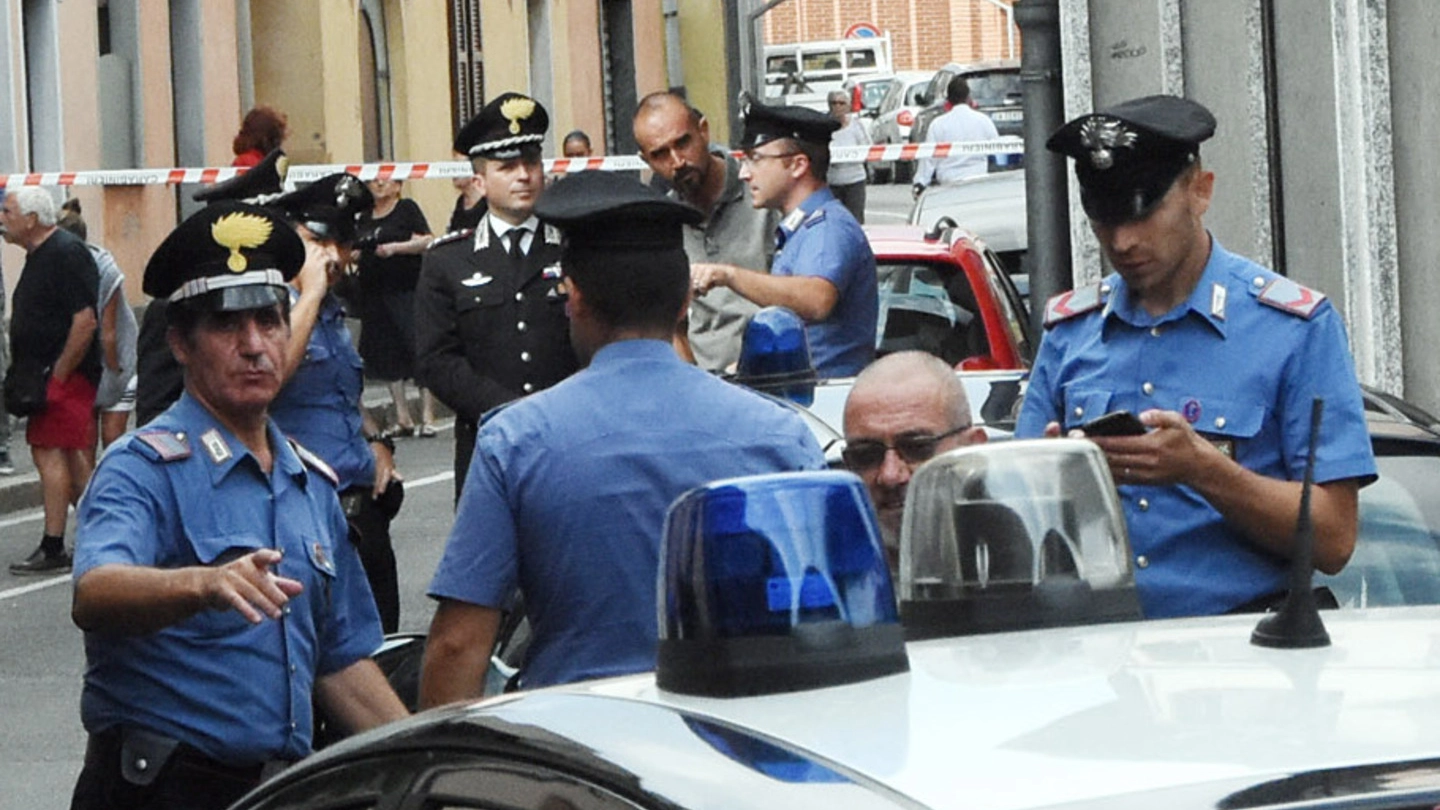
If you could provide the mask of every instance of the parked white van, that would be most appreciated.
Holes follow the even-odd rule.
[[[786,104],[826,111],[826,93],[845,87],[854,80],[890,74],[892,70],[891,36],[887,33],[878,37],[765,45],[765,102],[769,104]]]

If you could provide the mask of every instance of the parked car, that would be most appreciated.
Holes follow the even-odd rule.
[[[884,225],[865,227],[877,264],[877,276],[880,287],[880,314],[876,350],[880,354],[918,348],[929,352],[964,370],[1028,369],[1037,344],[1020,294],[993,253],[970,232],[949,226],[928,231],[909,225]]]
[[[977,109],[990,117],[1001,136],[1021,136],[1023,132],[1023,88],[1018,60],[999,60],[962,65],[952,62],[937,71],[920,101],[923,107],[916,115],[910,134],[910,141],[916,143],[924,142],[931,122],[946,111],[946,93],[950,82],[957,74],[967,78],[973,104]],[[991,167],[1004,167],[1018,165],[1015,156],[991,156]]]
[[[878,37],[776,44],[767,44],[764,48],[765,72],[764,103],[802,106],[825,113],[827,92],[844,88],[849,82],[892,74],[890,34]]]
[[[922,108],[917,99],[928,87],[934,72],[914,71],[904,71],[896,74],[887,81],[885,94],[878,106],[871,142],[878,144],[903,144],[909,142],[909,133],[916,114]],[[876,182],[908,182],[913,175],[914,161],[873,162],[872,173]]]
[[[1025,173],[1022,169],[997,172],[965,179],[957,183],[931,186],[921,194],[911,212],[910,223],[927,230],[933,229],[940,220],[947,218],[979,236],[998,257],[1005,270],[1012,275],[1024,273],[1023,264],[1028,242]]]

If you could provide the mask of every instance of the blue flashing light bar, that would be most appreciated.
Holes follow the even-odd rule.
[[[726,696],[799,690],[862,680],[908,670],[895,596],[873,511],[861,481],[851,473],[829,471],[763,475],[719,481],[684,494],[671,506],[666,525],[658,592],[660,635],[657,680],[661,688],[676,692]]]
[[[737,366],[736,382],[807,407],[813,403],[816,376],[803,320],[791,310],[773,306],[759,309],[747,324],[743,335],[741,353]]]

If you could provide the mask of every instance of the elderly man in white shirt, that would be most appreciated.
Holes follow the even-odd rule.
[[[833,160],[833,148],[840,146],[860,146],[870,144],[871,139],[862,122],[858,113],[851,113],[850,94],[843,90],[830,91],[827,97],[829,115],[841,124],[841,128],[834,133],[831,140],[832,160],[827,172],[827,182],[832,192],[861,224],[865,222],[864,215],[866,199],[866,171],[864,162],[838,163]]]
[[[962,76],[955,76],[947,87],[947,100],[952,109],[932,121],[926,135],[925,142],[938,143],[993,140],[999,136],[992,119],[970,106],[970,94],[968,84]],[[922,159],[919,163],[913,189],[916,197],[933,183],[944,184],[955,183],[964,178],[984,174],[988,168],[988,157],[984,154],[953,154],[940,162],[933,158]]]

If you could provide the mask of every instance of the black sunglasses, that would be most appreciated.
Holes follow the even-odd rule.
[[[918,434],[898,437],[893,445],[873,440],[860,440],[847,444],[842,453],[843,462],[850,471],[865,471],[880,466],[889,450],[894,449],[902,460],[913,465],[922,463],[933,457],[940,441],[970,429],[971,425],[967,424],[938,435]]]

